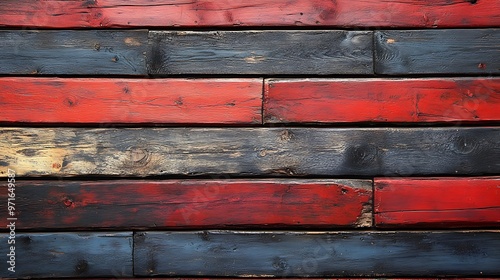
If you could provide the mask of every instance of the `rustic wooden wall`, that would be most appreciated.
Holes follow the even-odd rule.
[[[0,193],[0,219],[6,224],[0,235],[0,278],[108,278],[171,277],[332,278],[374,277],[441,278],[500,277],[500,3],[496,0],[361,0],[278,0],[272,1],[182,0],[4,0],[0,2],[0,173],[3,187]]]

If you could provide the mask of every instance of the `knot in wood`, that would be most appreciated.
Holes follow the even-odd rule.
[[[75,266],[75,271],[77,274],[81,274],[87,271],[88,269],[88,262],[85,260],[78,260],[76,265]]]
[[[471,153],[478,148],[479,144],[477,140],[476,139],[469,136],[465,136],[461,135],[456,137],[453,141],[454,147],[455,152],[461,154],[469,154]]]
[[[128,165],[134,167],[143,167],[148,165],[148,164],[151,160],[151,156],[149,152],[145,149],[138,147],[131,147],[127,149],[126,154],[126,158],[127,160],[126,165]]]
[[[73,206],[73,200],[69,198],[67,198],[67,197],[63,199],[63,202],[66,207],[70,207]]]
[[[290,141],[292,139],[293,135],[289,130],[285,130],[281,132],[280,139],[283,141]]]
[[[376,146],[369,144],[365,144],[367,145],[362,145],[352,146],[347,149],[347,160],[350,166],[357,167],[363,167],[372,164],[376,159],[378,155],[378,150]]]

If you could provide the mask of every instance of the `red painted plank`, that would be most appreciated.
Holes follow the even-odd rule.
[[[361,79],[299,80],[265,80],[264,123],[298,123],[303,122],[314,123],[353,122],[432,122],[473,121],[500,121],[500,78],[460,78],[451,79]]]
[[[18,181],[16,185],[17,229],[39,229],[56,228],[60,229],[125,228],[172,228],[257,227],[261,228],[280,227],[288,228],[305,227],[365,227],[371,225],[372,215],[371,207],[372,195],[372,185],[370,180],[202,180],[126,181],[112,181],[85,182],[77,181]],[[0,196],[1,201],[7,201],[7,192],[2,192]],[[6,220],[7,211],[1,211],[0,218]]]
[[[500,226],[500,177],[484,177],[480,178],[375,178],[374,204],[375,210],[375,221],[377,226],[394,228],[423,226],[428,227],[471,227]]]
[[[178,79],[104,79],[14,78],[0,78],[0,122],[56,123],[190,123],[213,124],[242,124],[261,123],[262,91],[262,79],[202,79],[198,80]]]
[[[392,27],[492,27],[500,25],[500,7],[497,0],[442,0],[426,1],[414,0],[392,1],[368,0],[361,1],[339,0],[277,0],[273,1],[255,0],[250,3],[228,0],[187,1],[183,0],[131,0],[126,2],[115,0],[3,0],[0,9],[0,26],[22,26],[55,28],[108,27],[166,27],[179,26],[190,27],[213,26],[318,26],[361,27],[369,26]]]

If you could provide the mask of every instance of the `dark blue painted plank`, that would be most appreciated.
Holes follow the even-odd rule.
[[[253,232],[207,231],[204,232],[138,232],[134,237],[135,242],[134,261],[136,275],[144,276],[159,275],[184,276],[276,276],[280,277],[297,276],[327,277],[332,276],[435,276],[500,276],[500,232],[338,232],[334,233],[278,232]]]
[[[500,29],[454,29],[452,30],[399,30],[377,31],[375,35],[375,73],[380,74],[400,75],[409,74],[500,74]]]
[[[0,244],[2,244],[2,257],[0,273],[0,277],[37,277],[41,278],[62,277],[97,277],[132,276],[132,232],[117,233],[101,232],[99,233],[19,233],[14,236],[15,244],[8,245],[9,235],[5,234],[0,234]],[[8,270],[11,265],[7,262],[10,246],[15,246],[15,273]]]
[[[150,32],[152,49],[148,56],[148,65],[150,73],[159,75],[178,74],[295,74],[301,75],[312,74],[324,75],[335,74],[373,74],[373,31],[346,31],[332,30],[310,31],[204,31],[198,32],[154,31]]]
[[[0,74],[65,75],[95,75],[99,74],[110,75],[147,75],[145,60],[145,53],[147,48],[148,30],[114,31],[91,30],[69,31],[31,31],[24,30],[18,31],[0,30]]]

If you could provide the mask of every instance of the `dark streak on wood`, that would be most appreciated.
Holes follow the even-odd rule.
[[[63,277],[109,277],[118,276],[129,277],[133,276],[132,249],[132,232],[119,233],[115,232],[83,233],[23,233],[17,232],[15,239],[16,243],[11,246],[15,246],[16,262],[16,273],[7,271],[8,264],[4,263],[0,272],[0,277],[25,277],[29,278],[36,277],[46,278]],[[0,234],[0,242],[6,246],[3,252],[7,252],[7,246],[8,234]]]
[[[83,31],[30,31],[24,30],[14,31],[0,30],[0,70],[0,74],[23,74],[94,75],[102,74],[111,75],[147,75],[145,59],[145,53],[147,49],[147,42],[148,30],[116,31],[97,31],[93,30]]]
[[[372,225],[372,183],[368,180],[202,180],[134,181],[67,182],[49,181],[18,181],[16,190],[18,229],[42,230],[51,229],[95,229],[99,228],[122,229],[195,228],[247,227],[260,228],[296,228],[301,227],[342,228],[365,227]],[[7,201],[7,193],[0,195],[1,201]],[[0,216],[6,219],[7,211],[3,211]]]
[[[367,276],[371,277],[392,276],[406,277],[411,276],[496,276],[500,275],[500,250],[500,234],[496,232],[332,232],[328,233],[316,232],[244,232],[207,231],[203,232],[139,232],[135,234],[134,259],[136,275],[143,276],[165,275],[172,276],[213,276],[230,277],[234,276],[317,277],[345,276],[350,277]]]
[[[398,75],[413,74],[500,74],[500,48],[500,29],[464,29],[462,30],[445,30],[379,31],[375,31],[375,73],[380,74]]]
[[[454,174],[461,175],[500,173],[500,129],[495,127],[461,128],[445,128],[249,128],[152,128],[130,129],[46,128],[4,128],[0,136],[0,161],[8,162],[10,166],[0,167],[1,176],[6,176],[7,168],[16,169],[18,176],[122,175],[133,176],[164,175],[217,175],[224,174],[237,176],[260,175],[296,176],[311,175],[369,176]],[[29,148],[34,156],[28,156],[21,151]],[[142,156],[135,156],[135,150],[141,150]]]
[[[148,60],[149,73],[158,75],[179,74],[314,74],[320,75],[335,74],[373,74],[372,47],[372,32],[368,31],[207,31],[200,32],[173,31],[150,31],[150,38],[152,46]]]

